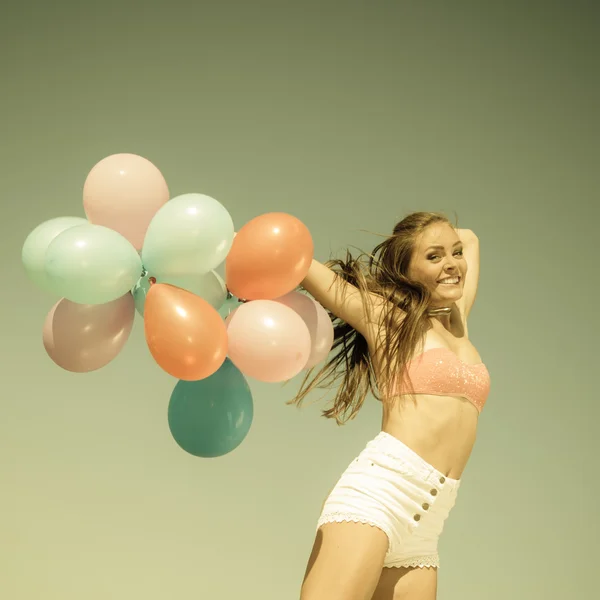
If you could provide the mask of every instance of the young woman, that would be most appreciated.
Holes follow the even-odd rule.
[[[460,480],[475,441],[478,418],[489,392],[490,377],[477,351],[468,338],[467,319],[476,295],[479,272],[479,239],[469,230],[456,230],[443,214],[418,212],[409,215],[394,227],[393,235],[377,246],[367,262],[348,255],[345,261],[332,261],[326,266],[314,261],[302,287],[334,315],[336,353],[309,385],[306,380],[294,402],[299,405],[310,390],[342,380],[332,407],[322,413],[341,424],[357,414],[369,390],[383,403],[382,429],[345,471],[325,501],[301,592],[301,600],[435,600],[437,592],[438,542],[445,521],[455,501]]]

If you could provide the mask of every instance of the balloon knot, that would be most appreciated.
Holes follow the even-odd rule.
[[[151,286],[155,284],[156,284],[156,278],[154,277],[149,277],[149,279],[148,280]]]

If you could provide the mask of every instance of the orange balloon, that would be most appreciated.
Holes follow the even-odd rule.
[[[314,244],[308,228],[294,216],[284,213],[267,213],[251,220],[238,231],[226,260],[226,278],[227,286],[233,295],[246,300],[264,299],[269,300],[278,298],[295,289],[307,275],[313,258]]]
[[[227,353],[227,331],[224,322],[217,311],[205,300],[185,290],[166,284],[155,283],[151,285],[145,301],[144,314],[145,337],[152,356],[162,369],[178,379],[189,381],[201,380],[215,373],[224,363]]]

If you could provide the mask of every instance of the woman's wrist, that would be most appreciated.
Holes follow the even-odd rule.
[[[472,230],[468,229],[456,229],[457,233],[459,237],[459,238],[463,243],[473,239],[477,239],[476,235]]]

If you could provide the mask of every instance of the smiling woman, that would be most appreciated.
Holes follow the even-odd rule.
[[[430,307],[445,307],[448,302],[457,302],[461,296],[461,284],[465,278],[468,270],[467,263],[463,260],[463,242],[456,231],[449,226],[445,227],[429,228],[423,232],[416,244],[409,272],[411,278],[422,282],[430,288],[432,295]]]
[[[301,600],[390,600],[394,598],[433,600],[437,591],[438,539],[457,496],[461,476],[474,444],[478,418],[489,392],[489,373],[468,338],[466,318],[475,298],[479,269],[477,237],[468,230],[456,230],[443,214],[422,212],[410,214],[394,227],[393,234],[368,254],[322,264],[314,261],[302,286],[331,313],[335,328],[334,355],[310,383],[310,372],[296,398],[290,402],[300,405],[310,390],[342,380],[331,407],[322,413],[341,424],[357,415],[369,391],[383,403],[382,429],[343,473],[324,503],[302,589]]]

